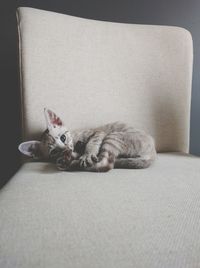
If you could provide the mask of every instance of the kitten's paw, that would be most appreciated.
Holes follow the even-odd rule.
[[[98,157],[97,156],[92,154],[91,157],[92,161],[95,163],[99,162],[98,161]]]
[[[92,154],[84,154],[84,155],[80,157],[80,166],[86,168],[86,167],[90,167],[95,163],[99,160],[98,159],[96,155]]]
[[[57,168],[60,170],[65,171],[63,170],[68,170],[69,164],[68,166],[64,158],[62,157],[61,157],[57,159],[56,164]]]

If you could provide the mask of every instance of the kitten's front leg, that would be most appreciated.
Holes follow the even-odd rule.
[[[57,159],[56,164],[57,168],[60,170],[64,171],[68,171],[76,169],[79,167],[79,160],[78,160],[80,156],[78,153],[74,152],[68,153],[70,152],[65,152],[62,156]]]
[[[79,160],[72,160],[70,164],[66,165],[67,164],[60,161],[58,161],[56,165],[59,170],[64,171],[78,171],[83,169],[80,167]]]
[[[84,155],[80,157],[80,162],[79,160],[80,166],[86,168],[86,167],[90,167],[94,164],[92,163],[96,163],[98,160],[97,154],[99,153],[85,153]]]
[[[97,156],[99,152],[100,147],[104,138],[106,134],[102,131],[96,131],[92,137],[91,137],[86,145],[85,151],[84,155],[80,157],[80,166],[85,168],[91,166],[98,161],[98,157]]]

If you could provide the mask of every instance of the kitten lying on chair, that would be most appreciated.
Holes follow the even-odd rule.
[[[89,171],[104,172],[114,168],[123,168],[136,169],[149,167],[156,157],[156,152],[153,138],[144,132],[128,126],[126,124],[117,122],[105,125],[97,128],[81,130],[68,131],[61,120],[55,113],[48,109],[44,111],[47,124],[47,130],[42,134],[41,141],[30,141],[19,144],[19,150],[24,154],[34,158],[56,162],[57,167],[61,170],[84,170]]]

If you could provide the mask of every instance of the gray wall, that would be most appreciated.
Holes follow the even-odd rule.
[[[89,18],[122,22],[149,24],[174,25],[187,28],[192,33],[194,42],[194,70],[192,99],[191,122],[191,142],[190,151],[195,154],[200,155],[200,122],[199,118],[200,114],[200,77],[199,73],[200,63],[200,36],[199,32],[200,24],[200,15],[199,17],[200,4],[199,0],[120,0],[39,0],[30,1],[17,0],[1,0],[0,6],[1,34],[0,49],[1,61],[0,65],[1,71],[1,96],[0,100],[1,114],[1,168],[1,172],[0,185],[3,185],[19,166],[19,154],[16,146],[20,140],[20,116],[19,93],[18,68],[17,49],[17,33],[16,26],[15,11],[18,6],[28,6],[38,8]]]

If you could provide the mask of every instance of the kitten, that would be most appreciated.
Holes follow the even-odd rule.
[[[48,109],[44,111],[47,124],[47,130],[42,134],[41,141],[31,141],[20,144],[19,149],[23,154],[36,158],[56,162],[58,168],[62,170],[80,170],[104,172],[114,168],[125,168],[136,169],[149,167],[154,161],[156,156],[156,152],[153,138],[142,131],[128,126],[126,124],[117,122],[109,124],[96,128],[70,131],[66,129],[61,120],[55,113]]]

